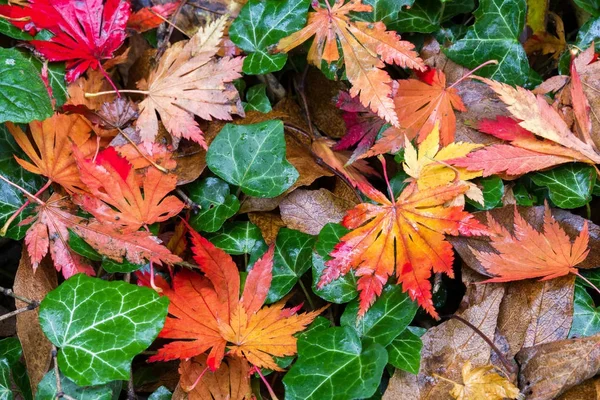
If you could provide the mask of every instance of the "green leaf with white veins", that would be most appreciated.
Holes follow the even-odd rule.
[[[114,381],[103,385],[80,387],[70,380],[61,374],[61,389],[63,393],[77,400],[118,400],[122,387],[122,381]],[[53,369],[45,375],[38,385],[35,400],[53,400],[57,398],[56,375]]]
[[[468,68],[474,68],[489,60],[498,60],[498,65],[487,66],[477,71],[477,74],[483,76],[506,83],[523,86],[527,83],[530,71],[527,55],[519,41],[519,37],[524,27],[526,15],[526,0],[480,0],[478,9],[474,12],[475,23],[467,32],[466,36],[445,51],[446,55],[455,62]]]
[[[244,104],[244,111],[257,111],[263,113],[269,113],[272,109],[269,99],[266,93],[266,84],[258,84],[249,88],[246,94],[246,101]]]
[[[27,123],[33,120],[43,120],[51,116],[53,112],[52,105],[46,88],[37,69],[32,62],[15,49],[6,49],[0,48],[0,88],[0,122],[10,121],[16,123]]]
[[[368,398],[373,395],[379,386],[384,367],[387,363],[387,353],[381,345],[364,346],[355,331],[349,327],[336,327],[312,332],[305,336],[300,336],[298,340],[298,359],[283,379],[286,391],[286,400],[304,399],[309,400],[348,400],[364,398]]]
[[[276,43],[281,39],[303,28],[306,23],[307,14],[310,0],[249,0],[231,26],[229,32],[230,39],[240,48],[250,54],[244,59],[243,72],[247,74],[259,75],[281,70],[287,60],[287,54],[270,54],[268,48]]]
[[[316,240],[314,236],[290,229],[286,228],[281,228],[276,237],[272,272],[273,276],[270,289],[267,296],[266,302],[267,304],[275,302],[287,295],[301,277],[311,266],[311,259],[312,249]]]
[[[581,207],[591,201],[593,188],[596,180],[596,172],[594,167],[583,164],[574,163],[557,167],[550,170],[536,173],[530,177],[537,186],[548,188],[550,200],[558,207],[567,209],[571,209]]]
[[[255,225],[247,221],[236,221],[225,224],[222,229],[215,233],[206,237],[217,247],[232,255],[250,254],[257,245],[264,246],[265,251],[267,247],[262,236],[260,229]]]
[[[455,0],[451,1],[429,0],[419,0],[411,7],[400,12],[396,20],[388,29],[393,29],[399,32],[407,32],[430,33],[438,31],[441,27],[441,24],[448,21],[455,16],[460,14],[469,13],[474,9],[475,5],[474,0]]]
[[[415,0],[363,0],[361,3],[372,6],[372,12],[361,12],[352,14],[353,21],[354,20],[369,22],[373,22],[382,21],[390,31],[390,26],[398,19],[398,15],[401,10],[412,7]]]
[[[270,198],[278,196],[290,187],[298,179],[299,173],[286,159],[286,145],[284,135],[283,123],[278,120],[272,120],[249,125],[241,125],[227,124],[212,142],[207,152],[206,161],[208,166],[212,172],[229,183],[240,187],[244,193],[255,197]]]
[[[236,214],[240,207],[239,201],[235,195],[231,194],[229,185],[221,179],[214,177],[210,177],[203,180],[194,182],[186,187],[190,199],[199,206],[199,210],[190,219],[189,224],[197,231],[210,232],[214,232],[221,228],[221,227],[226,220]]]
[[[591,336],[600,333],[600,308],[596,307],[593,299],[587,291],[585,286],[580,278],[577,278],[575,288],[574,299],[573,322],[569,333],[569,337],[580,337]]]
[[[418,373],[420,366],[422,343],[420,337],[425,331],[425,329],[416,327],[408,327],[385,348],[388,352],[389,361],[394,367],[416,375]]]
[[[159,296],[154,290],[120,281],[110,282],[80,274],[76,274],[46,296],[40,305],[39,318],[42,329],[49,340],[60,349],[58,355],[58,364],[62,373],[79,386],[100,385],[115,380],[129,380],[132,359],[152,343],[164,325],[168,306],[168,298]]]
[[[390,285],[385,287],[381,295],[369,309],[361,319],[357,321],[358,304],[358,300],[349,303],[341,317],[340,325],[354,328],[361,338],[364,345],[369,345],[373,343],[377,343],[383,346],[389,345],[409,324],[416,314],[418,307],[416,303],[412,301],[406,293],[402,293],[402,287],[395,285]]]

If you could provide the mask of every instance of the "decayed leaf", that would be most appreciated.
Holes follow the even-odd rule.
[[[600,377],[593,377],[595,378],[589,379],[578,385],[577,385],[566,391],[563,394],[556,398],[556,400],[571,400],[592,399],[600,397]]]
[[[493,371],[495,367],[491,364],[473,368],[469,360],[464,365],[462,371],[462,378],[463,384],[453,382],[454,386],[450,392],[453,398],[460,400],[477,400],[481,399],[494,400],[501,400],[507,398],[513,399],[522,398],[517,387],[510,382],[507,378]]]
[[[178,214],[184,208],[184,203],[174,196],[167,194],[175,189],[177,178],[175,174],[166,174],[154,168],[149,168],[142,179],[143,195],[137,182],[135,172],[127,160],[119,156],[114,148],[109,147],[99,153],[95,161],[86,159],[76,148],[74,152],[81,178],[93,196],[84,195],[76,198],[76,202],[84,209],[96,217],[100,222],[112,224],[122,227],[124,232],[135,232],[141,227],[166,220]]]
[[[139,104],[140,114],[137,125],[142,141],[150,145],[154,140],[158,131],[158,113],[163,123],[175,141],[182,137],[195,141],[206,148],[206,144],[199,126],[194,120],[194,115],[206,120],[218,119],[231,120],[231,114],[243,115],[243,110],[237,91],[231,82],[241,77],[242,57],[226,57],[216,60],[212,57],[217,53],[227,18],[223,17],[199,30],[188,42],[177,42],[164,53],[156,69],[152,71],[148,79],[138,82],[138,87],[147,92],[147,98]]]
[[[265,241],[269,245],[274,242],[280,229],[286,225],[279,214],[270,212],[252,212],[248,214],[248,218],[254,225],[258,226]]]
[[[600,335],[595,335],[590,337],[557,341],[523,349],[517,354],[516,359],[521,364],[520,375],[520,388],[528,400],[549,400],[555,398],[570,388],[596,375],[600,370]]]
[[[159,337],[178,340],[164,346],[148,361],[165,361],[175,359],[186,359],[200,355],[210,349],[207,363],[212,371],[218,369],[227,349],[229,355],[244,359],[255,366],[280,371],[272,356],[294,355],[296,351],[296,338],[292,335],[303,330],[322,310],[296,315],[298,308],[284,309],[285,300],[261,309],[271,284],[274,246],[270,247],[266,254],[256,262],[247,277],[241,299],[239,272],[231,257],[195,232],[190,230],[195,260],[205,276],[185,270],[175,275],[172,290],[163,279],[158,278],[157,283],[170,300],[169,316]]]
[[[422,61],[414,51],[414,47],[411,43],[401,40],[395,32],[387,31],[384,22],[369,23],[360,21],[354,22],[350,20],[349,12],[371,12],[373,7],[364,4],[359,0],[352,0],[344,4],[345,0],[337,0],[333,6],[324,8],[317,2],[313,2],[314,12],[309,13],[307,27],[281,40],[277,46],[278,51],[288,52],[314,36],[315,38],[308,54],[308,62],[321,69],[323,63],[331,63],[339,60],[341,56],[338,50],[338,42],[341,47],[346,68],[346,75],[352,86],[350,92],[352,96],[360,95],[360,101],[365,107],[369,107],[382,118],[394,125],[398,125],[398,119],[390,96],[392,92],[391,79],[387,73],[381,69],[385,62],[420,70],[424,68]]]
[[[165,20],[171,16],[178,6],[178,2],[172,2],[174,3],[160,4],[150,7],[143,8],[136,12],[132,13],[127,22],[127,27],[141,33],[156,28],[162,24]]]
[[[344,236],[331,254],[333,259],[327,262],[319,283],[320,288],[354,269],[359,277],[358,286],[360,293],[359,317],[363,315],[379,295],[389,276],[395,274],[397,280],[415,301],[433,316],[438,317],[433,305],[429,279],[432,270],[453,276],[452,265],[454,257],[451,244],[445,241],[444,234],[457,235],[483,234],[485,228],[460,207],[443,207],[445,203],[468,191],[468,185],[457,182],[420,191],[413,181],[396,199],[390,200],[383,194],[368,184],[360,184],[359,189],[376,204],[366,203],[360,204],[346,214],[342,223],[345,227],[353,230]]]
[[[37,309],[25,313],[21,313],[16,317],[17,335],[22,346],[29,379],[34,394],[39,383],[50,367],[52,345],[43,332],[38,321],[39,310]],[[55,269],[49,259],[42,261],[35,272],[26,248],[23,248],[19,265],[15,277],[13,290],[20,295],[35,301],[42,301],[46,294],[57,287],[57,278]],[[27,304],[15,298],[15,305],[17,309],[27,306]]]
[[[188,400],[209,400],[218,399],[241,400],[253,397],[250,382],[250,366],[246,360],[235,357],[227,357],[217,371],[205,371],[207,367],[207,356],[203,354],[188,360],[182,360],[179,369],[181,376],[180,384],[184,391],[188,391]],[[201,379],[192,390],[185,390],[192,387],[201,374],[203,374]]]
[[[298,189],[293,192],[283,199],[279,205],[281,218],[287,227],[306,233],[313,235],[317,235],[325,224],[332,222],[336,223],[341,221],[347,211],[354,206],[354,204],[335,196],[328,190],[322,188],[317,190],[306,190]]]
[[[536,230],[526,222],[515,207],[514,226],[514,235],[490,216],[488,218],[488,224],[491,234],[491,245],[497,253],[484,252],[471,248],[473,253],[487,272],[495,276],[485,282],[505,282],[524,279],[535,278],[550,279],[566,275],[570,273],[578,274],[576,267],[586,258],[589,252],[588,246],[589,238],[588,224],[586,220],[579,235],[572,244],[568,236],[553,217],[546,203],[544,219],[543,233]]]
[[[78,115],[71,115],[55,114],[50,118],[43,121],[34,121],[30,123],[31,133],[35,146],[24,132],[17,126],[9,122],[7,127],[17,143],[30,158],[31,162],[14,157],[21,166],[32,173],[43,175],[62,186],[69,192],[85,192],[85,186],[81,181],[72,150],[74,144],[86,156],[92,155],[96,148],[96,141],[89,140],[92,127],[86,119]]]
[[[538,53],[542,55],[552,54],[554,59],[558,60],[566,48],[567,45],[565,37],[564,24],[561,18],[556,14],[552,12],[547,13],[548,18],[554,22],[555,26],[556,35],[551,34],[545,30],[534,32],[533,36],[524,44],[524,48],[527,54]]]

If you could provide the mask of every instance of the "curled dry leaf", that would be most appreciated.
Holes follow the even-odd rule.
[[[279,205],[282,221],[289,228],[313,235],[318,235],[325,224],[333,222],[336,223],[341,221],[347,211],[355,205],[343,199],[338,198],[326,189],[321,188],[317,190],[306,190],[298,189],[289,194]]]
[[[450,393],[454,399],[461,400],[477,400],[481,399],[492,400],[502,400],[506,398],[515,399],[522,399],[519,389],[506,378],[493,371],[495,367],[491,364],[473,368],[469,360],[464,365],[462,371],[462,384],[453,381],[454,385]]]

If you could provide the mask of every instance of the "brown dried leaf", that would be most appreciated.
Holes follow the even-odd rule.
[[[347,88],[341,81],[333,81],[326,78],[324,74],[315,68],[311,67],[307,73],[305,85],[305,90],[308,106],[312,121],[317,127],[321,131],[333,138],[340,138],[346,134],[345,124],[341,110],[337,108],[335,99],[340,91]]]
[[[287,196],[280,204],[281,219],[289,228],[313,235],[317,235],[325,224],[332,222],[336,223],[341,221],[347,211],[355,205],[351,203],[335,196],[328,190],[322,188],[317,190],[306,190],[298,189]]]
[[[39,309],[16,315],[17,334],[22,346],[28,375],[33,393],[35,394],[38,384],[50,367],[52,345],[43,333],[38,320]],[[51,260],[47,257],[42,261],[34,272],[28,252],[24,246],[18,269],[16,273],[13,289],[16,293],[26,298],[36,301],[40,301],[52,290],[57,287],[57,276]],[[17,299],[15,303],[16,308],[24,308],[27,304]]]
[[[274,242],[278,233],[281,228],[286,226],[279,214],[270,212],[260,212],[256,213],[249,213],[248,216],[249,220],[254,224],[258,226],[267,245],[269,245]]]
[[[249,196],[247,196],[242,200],[239,212],[239,214],[254,212],[266,212],[271,211],[277,208],[281,202],[287,195],[285,193],[281,195],[274,198],[260,198]]]
[[[594,399],[600,399],[600,377],[595,377],[597,378],[590,379],[568,390],[558,397],[556,400],[571,400]]]
[[[203,354],[190,360],[185,360],[181,362],[179,371],[181,375],[180,386],[185,391],[193,385],[198,376],[204,372],[202,378],[198,383],[193,390],[188,392],[188,400],[208,400],[219,399],[242,400],[250,397],[252,392],[250,385],[250,367],[246,360],[238,357],[227,357],[216,372],[206,371],[207,365],[206,361],[207,355]]]
[[[600,370],[600,335],[596,335],[585,338],[569,339],[547,343],[521,350],[516,357],[521,366],[519,379],[521,391],[525,394],[528,400],[547,400],[555,398],[570,388],[596,375]]]

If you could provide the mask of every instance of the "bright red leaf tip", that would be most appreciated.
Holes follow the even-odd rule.
[[[495,120],[489,119],[483,119],[476,126],[479,131],[492,135],[503,140],[512,141],[522,139],[534,139],[534,135],[530,132],[519,125],[519,121],[509,117],[503,116],[498,116]]]
[[[128,175],[132,168],[132,166],[127,159],[119,155],[119,154],[114,147],[107,147],[107,148],[99,152],[95,160],[95,164],[100,165],[107,164],[111,166],[119,175],[124,180],[126,180]]]
[[[35,0],[30,2],[30,7],[23,8],[19,13],[30,18],[30,24],[38,30],[47,29],[54,35],[49,41],[33,40],[29,42],[40,53],[50,61],[66,61],[66,81],[72,82],[88,69],[99,69],[104,73],[101,62],[113,57],[113,52],[119,48],[126,37],[125,27],[130,14],[130,3],[123,0],[107,0],[105,4],[100,0]]]

